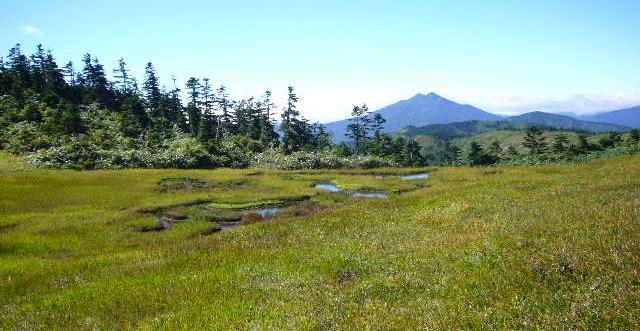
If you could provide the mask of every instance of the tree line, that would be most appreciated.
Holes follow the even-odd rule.
[[[561,132],[554,134],[550,141],[539,126],[531,126],[526,131],[521,146],[522,152],[512,145],[505,148],[496,139],[485,147],[473,139],[469,144],[466,156],[462,149],[447,142],[441,156],[444,164],[457,165],[485,166],[500,163],[544,163],[573,160],[581,156],[610,150],[621,147],[633,147],[640,144],[640,129],[634,129],[629,132],[625,140],[620,132],[611,132],[599,138],[597,142],[590,142],[586,133],[578,133],[574,142],[566,133]]]
[[[446,164],[487,165],[527,158],[565,158],[616,147],[621,143],[622,135],[613,132],[595,144],[588,141],[586,135],[579,135],[577,143],[573,143],[561,132],[549,144],[541,129],[534,127],[528,129],[523,146],[529,153],[521,153],[512,146],[504,149],[497,140],[486,147],[472,141],[467,153],[449,142],[434,155],[426,154],[415,140],[387,134],[384,130],[385,119],[378,113],[371,113],[366,104],[353,106],[346,133],[347,141],[334,145],[331,134],[320,123],[312,123],[303,116],[298,106],[299,98],[292,86],[288,87],[286,102],[281,109],[278,123],[271,91],[265,91],[261,96],[235,100],[230,97],[227,87],[205,78],[190,77],[181,88],[172,76],[170,87],[162,86],[153,63],[147,62],[141,82],[133,76],[124,59],[120,59],[109,77],[105,68],[95,56],[85,53],[79,66],[70,61],[59,67],[51,51],[38,44],[33,54],[25,55],[19,43],[9,50],[8,56],[0,58],[0,149],[27,156],[36,165],[82,169],[132,167],[247,167],[254,163],[263,166],[273,164],[281,168],[328,167],[420,166],[430,164]],[[628,139],[638,142],[638,130],[633,130]]]
[[[354,139],[354,144],[333,146],[331,134],[320,123],[310,123],[300,112],[294,87],[288,87],[286,103],[281,111],[280,122],[276,122],[275,107],[270,90],[260,96],[237,100],[231,99],[227,88],[223,84],[217,85],[207,78],[190,77],[181,88],[172,76],[170,87],[162,86],[154,65],[149,61],[144,68],[144,77],[140,82],[133,76],[124,59],[119,60],[109,80],[106,69],[95,56],[85,53],[79,66],[70,61],[60,67],[50,50],[39,44],[30,56],[24,54],[18,43],[9,50],[8,56],[0,59],[0,122],[3,128],[0,132],[0,146],[16,153],[33,153],[34,157],[54,165],[66,153],[80,162],[74,166],[82,168],[95,166],[93,158],[102,158],[106,155],[121,166],[138,166],[156,162],[141,160],[151,154],[150,158],[163,158],[157,150],[172,148],[191,161],[175,166],[248,166],[250,156],[269,149],[285,155],[301,152],[324,152],[346,157],[351,155],[388,157],[406,166],[424,163],[416,143],[394,140],[382,133],[384,120],[379,114],[369,119],[367,106],[355,107],[349,137]],[[115,151],[147,148],[148,154],[130,152],[126,158]],[[128,158],[132,160],[129,165],[123,160]]]

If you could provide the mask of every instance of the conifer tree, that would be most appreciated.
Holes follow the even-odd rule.
[[[298,98],[294,91],[293,87],[289,85],[288,92],[287,105],[282,114],[281,129],[283,133],[282,146],[283,152],[286,154],[299,150],[300,146],[300,138],[297,130],[296,119],[298,118],[299,114],[296,103],[298,102]]]
[[[118,79],[119,86],[119,90],[123,93],[129,92],[130,82],[130,76],[129,71],[126,66],[126,62],[125,62],[124,58],[120,58],[118,62],[118,67],[113,70],[114,78]]]
[[[631,144],[635,144],[640,143],[640,129],[634,129],[630,131],[628,138],[628,142]]]
[[[161,113],[160,105],[161,99],[161,94],[159,86],[159,81],[152,63],[148,62],[145,67],[145,78],[143,84],[143,91],[146,103],[147,110],[150,116],[154,118],[160,117]]]
[[[189,99],[186,109],[187,117],[189,124],[189,131],[193,137],[198,137],[198,130],[200,126],[200,122],[202,115],[200,108],[200,92],[201,86],[198,79],[190,77],[186,84]]]
[[[368,138],[370,119],[368,118],[369,112],[368,108],[365,103],[361,106],[354,106],[351,114],[352,116],[349,120],[350,123],[347,127],[346,136],[353,139],[354,145],[354,150],[355,154],[360,155],[364,154],[367,149]]]
[[[547,149],[547,145],[545,141],[545,138],[542,131],[536,126],[531,126],[526,132],[524,139],[523,146],[529,150],[529,155],[537,155],[545,153]]]
[[[554,140],[553,140],[551,148],[554,153],[565,153],[567,150],[569,146],[569,140],[566,134],[561,133],[554,135]]]

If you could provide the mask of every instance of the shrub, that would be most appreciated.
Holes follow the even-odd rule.
[[[398,166],[395,162],[389,159],[372,156],[357,156],[341,157],[328,150],[316,152],[296,152],[289,155],[285,155],[274,149],[270,149],[253,157],[250,166],[254,168],[266,168],[287,170],[308,169],[327,169],[350,168],[364,168],[387,167]]]

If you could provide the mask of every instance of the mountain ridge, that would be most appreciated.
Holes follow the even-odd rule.
[[[626,126],[634,128],[640,128],[640,105],[632,107],[602,112],[591,114],[579,115],[577,118],[584,120],[615,124]]]
[[[533,111],[513,116],[503,116],[488,112],[469,104],[461,104],[446,98],[434,92],[430,92],[426,94],[418,93],[410,98],[398,101],[374,111],[370,114],[380,113],[385,119],[385,133],[397,132],[408,127],[422,127],[435,124],[446,124],[471,121],[479,121],[490,122],[503,121],[531,125],[537,125],[550,128],[592,132],[625,131],[635,127],[640,127],[640,106],[625,109],[580,116],[576,115],[562,114],[538,111]],[[333,134],[333,142],[340,142],[345,140],[345,135],[349,119],[330,122],[325,124],[326,129]],[[600,117],[607,121],[599,121]]]
[[[371,114],[380,113],[386,120],[384,131],[388,133],[396,131],[410,125],[419,126],[431,124],[444,124],[469,120],[480,120],[489,121],[502,119],[502,116],[496,115],[467,104],[460,104],[443,97],[433,92],[425,94],[419,93],[408,99],[402,100],[386,106],[372,112]],[[348,119],[326,123],[325,128],[334,134],[334,141],[338,142],[343,141],[347,126],[349,124]]]

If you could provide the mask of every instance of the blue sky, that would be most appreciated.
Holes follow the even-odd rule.
[[[141,76],[145,62],[151,60],[166,83],[171,75],[175,75],[181,85],[189,76],[210,77],[216,84],[225,83],[235,97],[258,95],[271,88],[277,100],[282,100],[289,83],[295,86],[301,99],[301,109],[307,118],[324,121],[347,117],[352,105],[367,102],[373,109],[416,94],[433,91],[459,102],[471,103],[496,112],[511,113],[552,108],[585,112],[640,103],[640,1],[372,1],[249,1],[35,1],[21,0],[3,4],[0,14],[0,45],[4,45],[3,55],[18,41],[29,53],[38,42],[52,49],[60,65],[70,59],[78,63],[82,53],[93,53],[110,71],[120,57],[125,57],[135,75]]]

